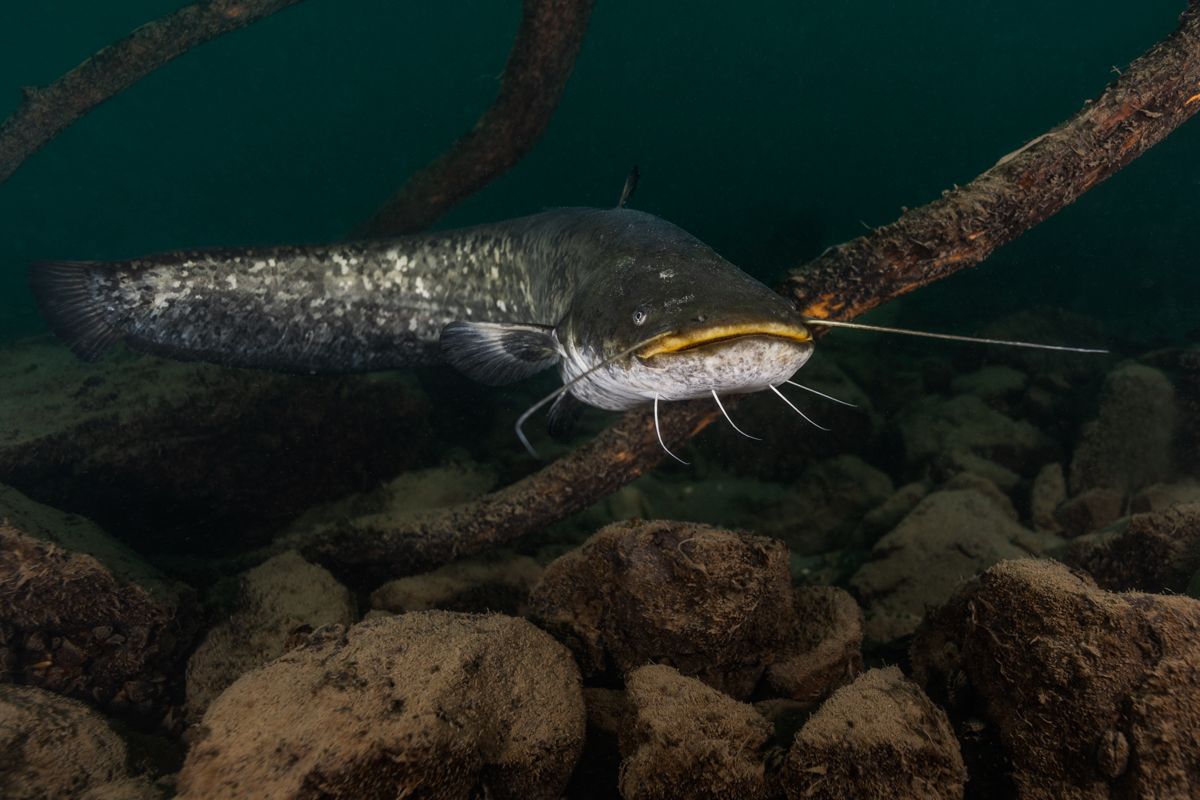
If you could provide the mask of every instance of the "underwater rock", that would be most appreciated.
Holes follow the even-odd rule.
[[[972,372],[957,376],[951,382],[950,387],[952,394],[970,394],[978,397],[999,410],[1005,411],[1021,398],[1029,382],[1028,376],[1023,372],[1007,365],[989,365]]]
[[[1059,524],[1062,534],[1068,538],[1081,536],[1101,529],[1121,516],[1125,502],[1125,495],[1117,489],[1106,487],[1096,487],[1086,490],[1062,503],[1054,512],[1054,519]]]
[[[868,512],[882,504],[894,493],[893,482],[886,474],[854,455],[842,455],[808,466],[801,475],[790,495],[778,510],[782,512],[780,520],[765,521],[754,529],[784,540],[792,552],[802,555],[821,553],[844,547],[851,543],[859,523]]]
[[[882,503],[867,513],[861,520],[860,527],[870,542],[895,527],[904,517],[908,515],[929,492],[929,488],[924,482],[912,482],[899,488]]]
[[[324,568],[310,564],[295,552],[289,551],[276,556],[241,575],[235,609],[229,618],[213,627],[187,662],[187,714],[197,719],[215,698],[241,675],[282,655],[298,632],[308,632],[325,625],[354,623],[356,615],[354,601],[348,590],[341,585]]]
[[[506,557],[496,557],[486,561],[470,560],[451,563],[432,572],[390,581],[373,592],[370,599],[372,608],[396,613],[436,609],[472,612],[498,612],[521,616],[526,612],[529,593],[541,576],[543,569],[533,558],[511,554]]]
[[[44,503],[85,514],[141,551],[179,550],[189,541],[202,542],[207,551],[250,546],[312,504],[368,488],[405,469],[430,463],[434,446],[427,421],[430,406],[411,378],[400,375],[302,376],[171,361],[122,353],[92,365],[78,360],[67,348],[44,341],[0,349],[0,480]]]
[[[1072,495],[1094,488],[1111,488],[1128,495],[1147,485],[1169,479],[1173,471],[1173,448],[1178,429],[1178,412],[1175,391],[1167,377],[1158,369],[1127,362],[1110,372],[1104,382],[1096,419],[1085,425],[1070,465],[1069,483]]]
[[[946,605],[931,614],[918,632],[910,648],[915,678],[949,713],[961,736],[973,783],[1009,789],[1000,793],[1030,798],[1126,798],[1195,797],[1200,787],[1200,638],[1200,602],[1185,597],[1109,593],[1057,562],[1028,559],[999,563],[964,586]]]
[[[70,552],[91,556],[112,573],[118,581],[137,584],[163,603],[176,608],[188,605],[195,599],[192,589],[168,577],[145,561],[132,550],[114,538],[89,519],[41,504],[10,487],[0,484],[0,520],[7,520],[9,525],[36,539],[50,543]]]
[[[952,477],[943,484],[939,489],[944,491],[963,490],[973,490],[986,497],[992,502],[995,507],[1011,520],[1018,521],[1019,515],[1010,498],[1000,487],[990,480],[978,474],[969,472],[963,472]]]
[[[962,797],[967,776],[957,740],[945,713],[895,667],[868,670],[852,683],[836,691],[801,728],[793,742],[785,762],[782,780],[789,800],[815,800],[851,798],[858,800],[889,800],[893,798],[925,798],[936,800]]]
[[[191,640],[191,624],[179,607],[135,583],[120,581],[93,556],[73,553],[0,522],[0,665],[25,683],[95,703],[114,713],[153,719],[165,708],[168,677]]]
[[[93,800],[110,797],[126,800],[158,800],[162,795],[148,782],[127,773],[128,754],[125,742],[101,717],[82,703],[31,687],[0,684],[0,786],[0,796],[10,800],[50,800],[54,798],[77,798]]]
[[[973,395],[958,395],[950,398],[928,397],[910,406],[901,413],[897,423],[907,459],[912,465],[927,462],[960,451],[991,461],[1019,474],[1027,474],[1040,465],[1055,459],[1058,447],[1053,440],[1027,422],[1013,419],[988,406],[984,401]]]
[[[765,670],[792,635],[792,596],[787,549],[780,541],[691,523],[634,521],[612,524],[593,535],[582,547],[551,562],[530,596],[530,618],[572,648],[586,677],[619,676],[647,663],[666,663],[737,698],[748,697]]]
[[[627,676],[626,689],[631,719],[620,735],[620,746],[624,759],[621,764],[620,791],[623,800],[671,800],[678,797],[699,800],[765,800],[772,796],[764,762],[764,753],[772,734],[772,726],[754,707],[737,701],[694,678],[687,677],[666,665],[648,665],[635,670]]]
[[[1200,503],[1190,503],[1167,508],[1160,511],[1136,514],[1121,520],[1103,531],[1073,540],[1060,555],[1063,562],[1087,571],[1101,587],[1112,591],[1185,592],[1193,575],[1200,570]]]
[[[565,648],[524,620],[498,615],[470,615],[430,610],[362,622],[347,630],[335,625],[316,631],[304,645],[239,679],[211,704],[179,778],[181,800],[252,798],[464,797],[473,794],[496,798],[560,798],[583,745],[585,711],[578,670]]]
[[[1030,493],[1030,515],[1033,526],[1036,531],[1055,533],[1061,531],[1061,524],[1055,519],[1054,512],[1067,498],[1066,479],[1062,464],[1055,462],[1044,466],[1038,473],[1033,482]]]
[[[765,675],[766,687],[775,695],[814,705],[862,671],[863,667],[861,648],[863,635],[862,614],[856,602],[846,591],[833,587],[813,586],[794,589],[794,632],[791,642],[780,651],[775,662],[768,666]]]
[[[876,543],[868,560],[849,581],[865,608],[865,632],[868,639],[879,642],[893,641],[916,630],[928,608],[946,601],[963,579],[1001,560],[1036,555],[1056,540],[1023,528],[990,497],[974,489],[940,490],[929,495],[893,530]]]
[[[1145,488],[1135,495],[1130,504],[1130,510],[1135,513],[1155,511],[1160,511],[1176,505],[1187,503],[1200,503],[1200,482],[1192,480],[1186,480],[1173,483],[1156,483]]]
[[[982,478],[1004,492],[1012,492],[1021,482],[1022,478],[1015,471],[962,449],[956,449],[928,458],[929,476],[936,480],[947,481],[959,475],[970,475]]]

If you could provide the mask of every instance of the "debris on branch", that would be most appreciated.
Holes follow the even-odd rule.
[[[524,156],[546,128],[556,108],[579,52],[594,0],[524,0],[522,21],[505,68],[497,99],[469,131],[445,153],[414,175],[355,233],[364,237],[384,237],[416,232],[427,227],[458,202],[482,188]]]
[[[197,46],[228,32],[239,29],[295,4],[302,0],[207,0],[186,6],[169,15],[139,27],[123,39],[101,50],[48,86],[42,88],[28,87],[22,91],[22,104],[0,127],[0,183],[4,182],[33,154],[89,111],[132,85],[163,65]]]
[[[846,319],[979,262],[996,249],[1058,211],[1160,141],[1200,109],[1200,0],[1193,0],[1174,33],[1131,64],[1128,70],[1073,118],[1006,157],[970,183],[925,206],[905,212],[896,222],[830,250],[790,275],[785,286],[808,316]],[[417,573],[487,548],[503,545],[594,504],[657,465],[663,457],[647,410],[629,412],[596,439],[521,481],[465,504],[407,518],[351,520],[308,534],[301,546],[306,555],[341,571],[379,569],[392,575]],[[665,406],[661,415],[665,443],[673,448],[701,430],[717,412],[711,404],[695,401]]]

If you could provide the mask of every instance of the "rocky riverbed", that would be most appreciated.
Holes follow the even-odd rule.
[[[329,518],[400,513],[463,501],[531,468],[515,447],[501,444],[510,420],[489,404],[469,432],[439,416],[440,377],[284,378],[122,356],[96,366],[74,365],[55,345],[34,342],[0,352],[0,589],[0,796],[11,798],[461,797],[532,798],[1177,798],[1200,796],[1200,351],[1176,347],[1089,361],[1017,353],[986,363],[835,348],[814,363],[809,383],[860,407],[810,406],[836,433],[826,436],[757,396],[736,405],[739,426],[770,439],[762,445],[717,428],[689,446],[693,468],[663,467],[585,512],[504,550],[419,575],[364,583],[272,543]]]

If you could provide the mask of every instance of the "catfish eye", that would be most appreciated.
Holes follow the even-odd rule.
[[[632,320],[635,326],[642,326],[648,317],[648,312],[643,308],[637,308],[632,315]]]

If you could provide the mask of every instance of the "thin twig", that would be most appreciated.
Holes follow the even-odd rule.
[[[141,26],[124,38],[98,52],[48,86],[42,88],[28,87],[22,90],[23,100],[20,106],[0,127],[0,183],[4,182],[31,156],[60,133],[95,107],[129,87],[158,68],[195,47],[228,32],[239,29],[297,3],[302,0],[210,0],[187,6],[167,16]]]

